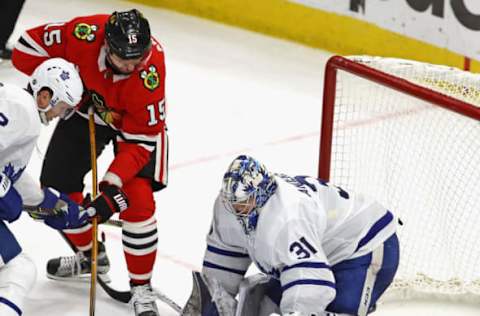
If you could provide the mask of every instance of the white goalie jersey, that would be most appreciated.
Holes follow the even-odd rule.
[[[7,175],[14,184],[15,188],[23,198],[24,204],[35,205],[39,204],[43,198],[43,194],[38,185],[31,177],[23,173],[28,163],[40,133],[41,123],[35,102],[31,95],[25,90],[13,85],[0,83],[0,171]]]
[[[370,252],[395,233],[397,221],[392,213],[373,199],[341,189],[314,178],[300,176],[292,177],[278,174],[274,176],[278,186],[276,191],[259,212],[255,229],[246,232],[243,221],[227,211],[220,196],[216,198],[211,229],[207,239],[207,248],[204,258],[203,273],[209,277],[217,279],[232,296],[237,294],[239,285],[252,261],[263,272],[279,280],[282,286],[283,293],[280,308],[283,313],[301,311],[322,313],[335,296],[335,281],[331,267],[342,261],[362,256]]]

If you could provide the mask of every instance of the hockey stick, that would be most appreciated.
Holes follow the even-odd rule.
[[[155,295],[156,295],[158,299],[166,304],[174,310],[179,313],[182,311],[182,307],[175,302],[164,294],[160,292],[157,290],[155,290]]]
[[[92,237],[91,262],[91,269],[90,292],[90,316],[95,316],[96,292],[97,270],[98,238],[98,220],[96,216],[92,218]],[[96,147],[95,128],[94,113],[93,106],[90,106],[88,110],[89,118],[89,129],[90,151],[91,162],[92,178],[92,197],[94,200],[97,195],[97,170]]]
[[[106,293],[112,298],[117,301],[124,303],[129,303],[132,297],[130,291],[120,291],[115,289],[111,287],[98,275],[97,280],[99,284]],[[159,300],[163,302],[169,306],[178,313],[182,310],[181,306],[164,294],[155,289],[155,294]],[[62,237],[67,243],[74,253],[76,253],[80,250],[70,241],[62,231],[59,231]]]
[[[97,280],[100,285],[105,292],[112,298],[120,302],[124,303],[128,303],[131,299],[131,295],[130,291],[118,291],[110,287],[101,277],[97,275]],[[64,232],[59,230],[59,232],[64,240],[65,240],[73,252],[75,253],[79,252],[78,248],[68,239]]]

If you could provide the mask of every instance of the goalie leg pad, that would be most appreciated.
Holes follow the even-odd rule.
[[[239,294],[239,301],[235,316],[249,316],[253,315],[264,316],[280,312],[279,305],[281,297],[281,287],[280,282],[264,274],[257,274],[244,279],[240,285]]]
[[[198,272],[193,272],[193,286],[192,293],[180,315],[183,316],[234,316],[237,304],[236,300],[229,294],[225,290],[215,279],[211,279]]]

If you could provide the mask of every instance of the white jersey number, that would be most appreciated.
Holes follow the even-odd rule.
[[[158,115],[156,112],[156,108],[154,104],[151,104],[147,105],[147,110],[149,114],[149,117],[148,126],[153,126],[157,124],[158,124],[159,120],[164,121],[166,116],[165,101],[166,100],[163,100],[158,103]]]

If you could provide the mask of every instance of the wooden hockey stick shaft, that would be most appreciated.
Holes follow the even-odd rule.
[[[92,218],[92,238],[91,261],[91,270],[90,293],[90,305],[89,316],[95,316],[96,294],[97,270],[98,239],[98,224],[97,217]],[[89,117],[89,129],[90,151],[91,162],[92,180],[92,200],[97,196],[97,170],[96,147],[95,126],[94,113],[93,106],[90,106],[88,111]]]

